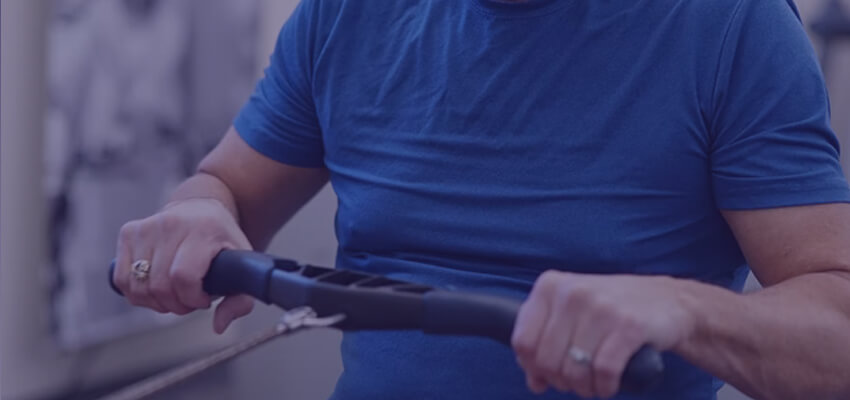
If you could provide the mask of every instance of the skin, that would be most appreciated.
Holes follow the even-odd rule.
[[[275,232],[329,180],[326,169],[302,168],[285,165],[264,157],[246,144],[231,128],[216,148],[201,161],[196,174],[178,187],[167,205],[159,212],[145,219],[128,222],[120,230],[117,247],[116,270],[112,280],[131,303],[163,313],[183,314],[210,307],[212,299],[203,292],[201,281],[214,257],[223,249],[265,249]],[[216,333],[223,333],[233,320],[248,314],[253,309],[253,300],[246,296],[230,296],[219,303],[214,313],[213,326]],[[144,283],[130,277],[131,262],[139,259],[151,260],[150,276]]]
[[[850,393],[850,297],[850,204],[826,204],[761,210],[722,212],[753,270],[766,289],[745,295],[692,281],[660,276],[591,275],[549,271],[540,276],[519,314],[512,343],[531,390],[538,393],[550,388],[577,393],[585,397],[609,397],[617,392],[619,380],[628,358],[645,342],[660,350],[676,352],[691,362],[758,399],[847,399]],[[220,143],[200,164],[197,174],[181,185],[168,205],[153,216],[126,224],[119,235],[117,265],[114,281],[131,303],[163,312],[182,314],[211,306],[211,298],[202,292],[201,281],[213,257],[222,249],[264,249],[276,231],[329,180],[325,169],[291,167],[271,160],[252,150],[232,128]],[[232,321],[250,312],[253,301],[241,295],[224,299],[215,310],[214,331],[222,333]],[[130,262],[142,258],[152,260],[151,276],[144,283],[130,278]],[[590,365],[578,365],[566,353],[573,346],[593,356]]]
[[[563,391],[573,391],[584,397],[609,397],[616,393],[620,377],[629,357],[644,343],[682,355],[685,359],[758,399],[845,399],[850,397],[850,317],[850,225],[850,204],[825,204],[821,205],[746,211],[727,211],[723,212],[755,274],[766,289],[745,295],[697,282],[666,277],[582,275],[551,271],[541,276],[520,312],[513,336],[513,345],[532,391],[539,393],[550,387]],[[591,366],[580,366],[565,354],[570,345],[592,354]]]

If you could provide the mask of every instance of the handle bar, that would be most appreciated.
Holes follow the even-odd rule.
[[[320,316],[343,314],[347,316],[335,327],[344,330],[420,330],[426,333],[488,337],[509,346],[514,325],[521,302],[515,299],[500,296],[444,290],[359,272],[312,266],[251,251],[224,250],[214,258],[203,281],[203,288],[209,295],[216,296],[247,294],[261,301],[287,309],[308,305]],[[660,382],[664,368],[660,353],[646,344],[630,358],[621,381],[621,391],[628,393],[643,393]],[[115,292],[121,294],[113,282],[115,264],[113,260],[109,273],[109,282]]]

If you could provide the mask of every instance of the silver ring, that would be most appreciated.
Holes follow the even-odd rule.
[[[148,277],[150,272],[151,266],[150,262],[147,260],[141,259],[133,262],[132,265],[132,273],[135,279],[139,281],[145,281]]]
[[[576,347],[571,347],[568,351],[568,355],[570,359],[574,362],[579,365],[586,366],[591,364],[592,359],[590,354],[585,351],[580,349]]]

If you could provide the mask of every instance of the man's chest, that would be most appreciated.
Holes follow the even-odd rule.
[[[314,72],[314,97],[325,150],[325,160],[341,203],[336,227],[342,246],[357,250],[422,253],[436,250],[473,257],[503,247],[502,258],[549,261],[564,258],[592,261],[639,259],[651,237],[686,226],[698,230],[699,221],[718,219],[712,204],[707,135],[694,78],[668,72],[674,65],[668,57],[650,65],[640,61],[646,50],[624,46],[607,34],[591,35],[555,46],[535,47],[521,39],[496,35],[493,39],[432,35],[425,28],[419,33],[396,32],[375,43],[341,39],[329,45]],[[654,242],[652,252],[669,251]]]

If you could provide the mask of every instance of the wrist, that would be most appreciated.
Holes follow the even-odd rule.
[[[694,354],[698,349],[703,347],[711,341],[712,333],[717,318],[722,316],[721,308],[730,309],[719,305],[728,302],[739,296],[738,294],[721,287],[692,280],[679,279],[676,300],[690,319],[690,328],[687,333],[672,350],[676,353],[686,357],[690,354]]]
[[[164,205],[161,209],[162,212],[178,206],[188,206],[193,204],[198,205],[204,205],[223,208],[228,214],[232,216],[238,224],[238,215],[234,209],[228,206],[228,204],[220,199],[212,196],[207,196],[203,197],[194,197],[177,199],[173,199]]]
[[[175,191],[172,195],[169,201],[161,210],[165,210],[192,201],[213,202],[217,205],[224,207],[227,212],[238,222],[240,218],[233,195],[227,185],[218,178],[212,175],[204,173],[198,173],[182,183]]]

